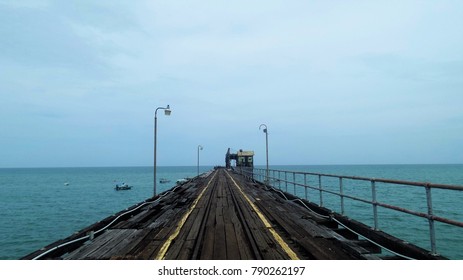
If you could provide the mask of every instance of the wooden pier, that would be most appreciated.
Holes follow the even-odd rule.
[[[252,260],[305,259],[402,259],[401,255],[416,259],[438,259],[442,257],[432,255],[424,250],[357,222],[305,201],[295,200],[290,195],[267,189],[265,185],[246,178],[228,169],[220,168],[195,178],[159,195],[88,227],[65,239],[56,242],[23,258],[26,259],[166,259]],[[379,243],[400,254],[396,256],[386,255],[378,245]]]

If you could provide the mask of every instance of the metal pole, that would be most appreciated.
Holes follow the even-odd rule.
[[[294,171],[293,176],[293,183],[294,195],[297,196],[296,193],[296,174]]]
[[[267,182],[266,182],[268,185],[269,177],[269,168],[268,151],[268,131],[266,127],[265,131],[266,137],[266,178]]]
[[[431,189],[428,183],[425,187],[426,191],[427,202],[428,210],[428,218],[430,233],[431,249],[431,253],[435,255],[436,253],[437,255],[436,242],[435,229],[433,215],[432,199],[431,194]]]
[[[307,179],[307,174],[304,173],[304,181],[305,193],[305,197],[308,202],[308,194]]]
[[[261,124],[259,127],[260,130],[262,128],[260,127],[265,127],[263,131],[266,135],[266,176],[265,183],[268,184],[269,176],[269,170],[268,153],[268,129],[266,125],[265,124]]]
[[[276,175],[275,174],[275,170],[272,170],[272,179],[273,183],[270,185],[273,187],[275,187],[275,181]]]
[[[156,196],[157,190],[156,178],[157,168],[157,164],[156,160],[157,154],[157,116],[157,110],[160,108],[157,108],[155,112],[154,131],[154,168],[153,172],[154,182],[153,181],[154,189],[154,196]]]
[[[320,206],[323,206],[322,188],[322,182],[321,175],[318,175],[319,179],[318,177],[319,184],[319,188],[320,202]]]
[[[343,216],[345,212],[344,205],[344,199],[343,188],[343,184],[342,177],[339,177],[339,185],[340,189],[341,205],[341,213]]]
[[[288,184],[287,171],[284,171],[285,175],[285,191],[288,192]]]
[[[201,150],[204,148],[200,145],[198,145],[197,154],[197,174],[199,177],[199,171],[200,155],[200,150]]]
[[[371,180],[372,196],[373,202],[372,200],[373,206],[374,224],[374,230],[378,230],[378,218],[377,207],[378,209],[377,202],[376,188],[375,181],[373,180]]]
[[[156,178],[157,172],[157,126],[157,111],[160,109],[164,109],[166,115],[170,115],[171,112],[170,107],[168,104],[167,107],[160,107],[156,108],[155,112],[154,125],[154,155],[153,180],[153,184],[154,196],[156,195],[157,191],[157,182]]]

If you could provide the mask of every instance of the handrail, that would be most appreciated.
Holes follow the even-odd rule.
[[[305,199],[308,200],[307,189],[311,189],[320,192],[319,206],[323,206],[323,193],[334,195],[340,197],[340,202],[341,214],[344,215],[344,203],[345,199],[349,199],[372,205],[373,211],[374,229],[378,231],[378,214],[377,209],[380,207],[427,219],[429,226],[429,235],[431,246],[431,254],[437,254],[434,220],[435,221],[458,227],[463,227],[463,222],[450,219],[434,215],[433,210],[431,193],[432,189],[440,189],[458,191],[463,191],[463,186],[459,185],[452,185],[398,180],[379,178],[374,178],[329,174],[309,172],[269,169],[267,174],[267,169],[253,168],[255,169],[242,169],[241,172],[261,182],[266,182],[273,187],[272,184],[278,183],[277,187],[281,190],[283,184],[287,193],[288,191],[288,185],[292,185],[294,189],[294,195],[297,196],[296,187],[305,187]],[[377,198],[376,183],[383,183],[396,186],[396,185],[420,187],[425,189],[426,194],[427,212],[425,213],[381,202]],[[345,193],[345,179],[357,181],[368,181],[371,185],[371,200],[351,195]],[[323,177],[339,179],[339,192],[323,188],[322,181]],[[318,187],[314,186],[310,186],[307,182],[307,176],[318,176]],[[297,175],[304,176],[304,182],[302,183],[296,181]],[[292,180],[288,178],[288,174],[292,174]],[[280,178],[282,173],[284,173],[284,178]]]
[[[453,190],[463,191],[463,186],[459,185],[454,185],[440,184],[424,182],[405,181],[399,180],[379,178],[374,178],[354,176],[339,175],[319,173],[307,172],[298,171],[278,170],[274,170],[272,169],[268,172],[272,171],[292,173],[296,174],[305,175],[303,174],[317,176],[339,178],[356,180],[367,181],[374,181],[384,183],[396,184],[414,186],[428,186],[432,188],[446,189]],[[256,170],[265,170],[263,169],[253,168]],[[292,182],[288,181],[289,182],[292,184]]]

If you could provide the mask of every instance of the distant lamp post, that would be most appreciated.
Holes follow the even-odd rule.
[[[159,109],[163,109],[166,116],[170,116],[171,112],[170,107],[168,104],[167,107],[158,107],[155,111],[154,131],[154,196],[156,195],[157,191],[157,181],[156,181],[157,165],[156,159],[157,153],[157,112]]]
[[[200,145],[198,145],[197,152],[197,174],[199,177],[199,171],[200,155],[200,150],[203,150],[203,147]]]
[[[261,124],[259,127],[259,131],[262,127],[264,127],[263,131],[266,135],[266,176],[265,183],[268,184],[269,184],[269,171],[268,154],[268,130],[266,125],[265,124]]]

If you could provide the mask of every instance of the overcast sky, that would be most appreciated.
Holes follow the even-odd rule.
[[[205,165],[223,165],[226,150],[255,150],[256,164],[265,164],[265,135],[258,125],[265,123],[269,127],[269,164],[340,164],[463,163],[463,1],[240,1],[106,1],[0,0],[0,167],[131,166],[150,166],[153,161],[154,109],[170,104],[173,114],[168,117],[158,110],[158,165],[196,165],[197,146],[202,144],[201,163]]]

